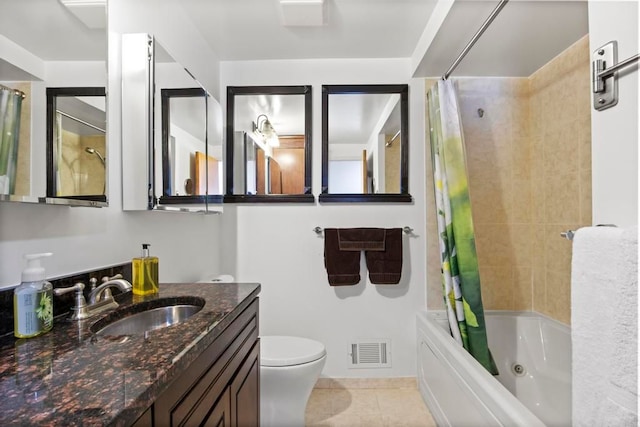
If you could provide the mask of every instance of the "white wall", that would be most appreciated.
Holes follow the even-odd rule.
[[[339,84],[410,83],[409,109],[410,117],[409,190],[416,201],[412,204],[237,205],[232,209],[225,208],[223,229],[237,232],[235,253],[224,255],[223,265],[233,272],[239,281],[256,281],[262,284],[260,315],[260,334],[287,334],[304,336],[319,340],[326,345],[328,356],[323,376],[336,377],[388,377],[416,375],[415,346],[415,313],[426,306],[425,264],[424,151],[424,83],[420,80],[410,80],[409,60],[324,60],[221,62],[221,93],[227,85],[313,85],[312,173],[314,194],[318,195],[321,185],[321,84]],[[361,269],[362,283],[351,287],[329,287],[323,262],[323,239],[312,231],[315,226],[326,227],[394,227],[411,226],[418,237],[404,237],[404,265],[401,283],[396,286],[373,285],[367,282],[364,264]],[[390,338],[392,342],[392,369],[347,369],[347,343],[357,338]]]
[[[637,65],[619,73],[618,88],[619,100],[616,106],[603,111],[592,110],[591,118],[592,132],[593,224],[615,224],[619,226],[630,226],[638,224],[638,113],[639,70]],[[639,5],[637,1],[590,1],[589,2],[589,28],[590,48],[592,52],[609,41],[618,40],[618,60],[622,61],[638,53],[639,49],[639,33],[638,29]]]
[[[145,185],[145,183],[122,183],[121,177],[120,140],[121,124],[119,62],[110,57],[109,64],[108,105],[108,162],[109,176],[108,187],[109,207],[100,209],[37,205],[0,202],[0,288],[18,284],[23,264],[22,254],[47,251],[55,254],[44,262],[48,276],[52,277],[128,261],[139,254],[141,242],[150,242],[152,253],[160,257],[160,281],[190,281],[219,273],[220,243],[220,217],[215,215],[177,214],[154,212],[122,212],[122,185]],[[139,0],[109,0],[110,28],[126,28],[133,32],[147,32],[153,29],[159,30],[164,38],[171,41],[171,50],[182,63],[203,76],[202,81],[214,92],[218,91],[217,58],[210,51],[202,48],[204,41],[192,31],[179,6],[165,1]],[[109,41],[110,49],[119,49],[119,44]]]

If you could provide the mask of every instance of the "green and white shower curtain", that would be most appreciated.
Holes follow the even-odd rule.
[[[440,80],[427,93],[427,105],[430,128],[431,150],[433,167],[439,241],[444,299],[452,335],[466,350],[492,374],[498,374],[497,368],[488,348],[481,294],[480,278],[477,258],[466,167],[464,143],[454,85],[451,80]]]
[[[0,86],[0,195],[7,195],[14,194],[15,190],[20,120],[20,116],[22,101],[24,94],[19,91],[2,86]]]

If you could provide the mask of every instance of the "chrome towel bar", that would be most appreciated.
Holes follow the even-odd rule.
[[[560,236],[567,239],[568,240],[572,241],[574,238],[575,234],[575,230],[569,230],[560,233]],[[618,227],[614,224],[598,224],[595,226],[600,227]]]
[[[414,229],[408,226],[404,226],[403,228],[403,232],[408,235],[412,234]],[[317,226],[313,228],[313,230],[316,234],[320,234],[323,232],[323,228]]]

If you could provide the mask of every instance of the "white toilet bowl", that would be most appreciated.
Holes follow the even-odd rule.
[[[305,423],[305,413],[306,405],[314,385],[324,366],[326,358],[326,350],[322,343],[306,338],[286,336],[260,336],[260,343],[261,347],[260,364],[260,427],[303,427]]]

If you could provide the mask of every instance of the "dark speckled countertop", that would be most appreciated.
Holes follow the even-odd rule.
[[[44,425],[79,426],[128,425],[134,422],[155,400],[191,363],[260,292],[260,284],[210,283],[192,284],[161,284],[159,295],[148,297],[136,297],[136,302],[165,297],[196,296],[204,298],[206,302],[204,308],[183,323],[149,332],[148,336],[108,337],[94,337],[89,330],[90,325],[109,314],[102,314],[81,322],[73,322],[64,318],[55,320],[53,331],[38,337],[18,340],[10,336],[0,337],[0,425]],[[128,294],[118,310],[133,305],[132,297]]]

